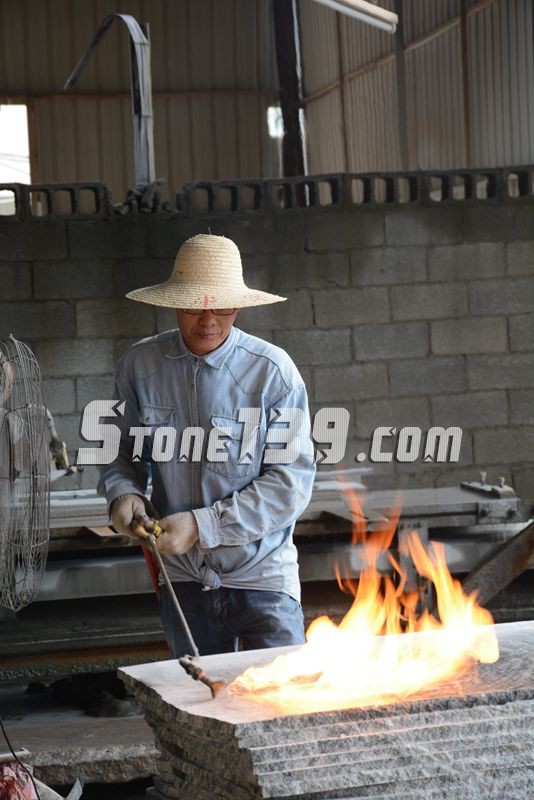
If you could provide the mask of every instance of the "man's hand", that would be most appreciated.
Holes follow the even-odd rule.
[[[146,538],[146,531],[142,524],[136,523],[132,526],[134,519],[145,520],[148,522],[149,518],[146,514],[144,502],[140,496],[133,494],[127,494],[120,496],[113,501],[111,507],[111,521],[113,526],[118,533],[129,536],[137,540]]]
[[[192,512],[179,512],[160,519],[159,524],[164,532],[156,541],[159,552],[166,555],[182,555],[189,551],[198,539],[198,529],[195,517]]]

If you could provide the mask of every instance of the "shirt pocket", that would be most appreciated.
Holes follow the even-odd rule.
[[[258,466],[261,443],[261,425],[254,426],[254,430],[249,429],[251,436],[248,440],[248,444],[254,447],[247,447],[247,442],[243,443],[243,436],[247,433],[245,424],[237,420],[234,416],[222,414],[214,414],[211,418],[212,431],[219,431],[219,440],[217,444],[217,453],[214,452],[215,446],[215,434],[210,431],[209,435],[213,437],[212,450],[207,445],[204,464],[206,468],[227,478],[241,478],[258,474]],[[225,457],[225,460],[213,460],[217,457],[221,458]]]
[[[143,404],[141,408],[141,416],[143,424],[150,427],[173,426],[176,418],[176,412],[174,406],[158,405],[151,405]]]
[[[144,426],[150,429],[150,435],[145,437],[143,443],[143,458],[150,458],[152,463],[156,462],[163,466],[170,462],[174,459],[177,447],[176,410],[174,406],[163,405],[141,404],[141,420]]]

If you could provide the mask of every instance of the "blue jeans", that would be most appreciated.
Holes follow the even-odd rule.
[[[203,591],[200,582],[174,582],[173,587],[201,655],[236,651],[238,638],[246,650],[266,648],[305,643],[302,607],[293,597],[281,592],[226,588]],[[167,587],[163,584],[160,595],[160,614],[166,638],[173,658],[192,653]]]

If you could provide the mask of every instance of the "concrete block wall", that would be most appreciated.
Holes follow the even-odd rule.
[[[181,242],[195,233],[209,231],[233,238],[242,251],[247,284],[286,295],[287,303],[241,311],[237,325],[285,348],[297,362],[308,384],[312,412],[326,406],[345,406],[352,416],[344,465],[354,466],[356,454],[368,451],[371,433],[378,426],[461,426],[464,435],[458,464],[376,464],[366,483],[377,488],[452,485],[486,471],[491,482],[503,475],[526,498],[534,499],[534,202],[531,168],[487,172],[482,175],[328,176],[280,181],[232,183],[233,208],[217,209],[218,184],[202,185],[209,198],[207,209],[194,208],[199,186],[185,186],[173,209],[158,213],[117,213],[105,188],[96,186],[95,214],[82,214],[74,207],[70,215],[33,218],[27,202],[29,187],[12,186],[17,198],[17,214],[0,220],[0,337],[11,333],[32,345],[41,366],[47,400],[72,454],[78,446],[79,414],[90,400],[111,397],[113,365],[132,341],[174,326],[174,313],[123,299],[128,289],[165,280]],[[354,202],[354,183],[363,185],[363,202]],[[81,478],[85,486],[95,485],[92,469]],[[465,191],[456,200],[461,180]],[[253,198],[248,208],[240,199]],[[321,205],[327,187],[328,202]]]

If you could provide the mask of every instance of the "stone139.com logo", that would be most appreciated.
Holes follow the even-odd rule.
[[[181,430],[170,423],[124,426],[125,404],[114,400],[95,400],[88,404],[82,414],[80,434],[85,441],[99,443],[98,447],[83,447],[78,450],[77,464],[99,466],[110,464],[117,459],[122,444],[135,462],[145,458],[161,463],[172,461],[185,462],[226,462],[232,456],[240,464],[252,464],[257,458],[264,464],[290,464],[296,461],[306,440],[309,448],[309,433],[305,413],[301,408],[271,408],[262,434],[262,412],[260,408],[241,408],[236,418],[213,415],[211,428],[187,427]],[[347,409],[326,407],[318,411],[312,418],[311,434],[315,447],[315,461],[319,464],[337,464],[347,457],[357,462],[382,463],[386,462],[411,463],[418,460],[435,463],[453,463],[459,460],[463,430],[458,427],[433,427],[425,432],[418,427],[381,426],[372,431],[366,452],[347,453],[351,415]]]

